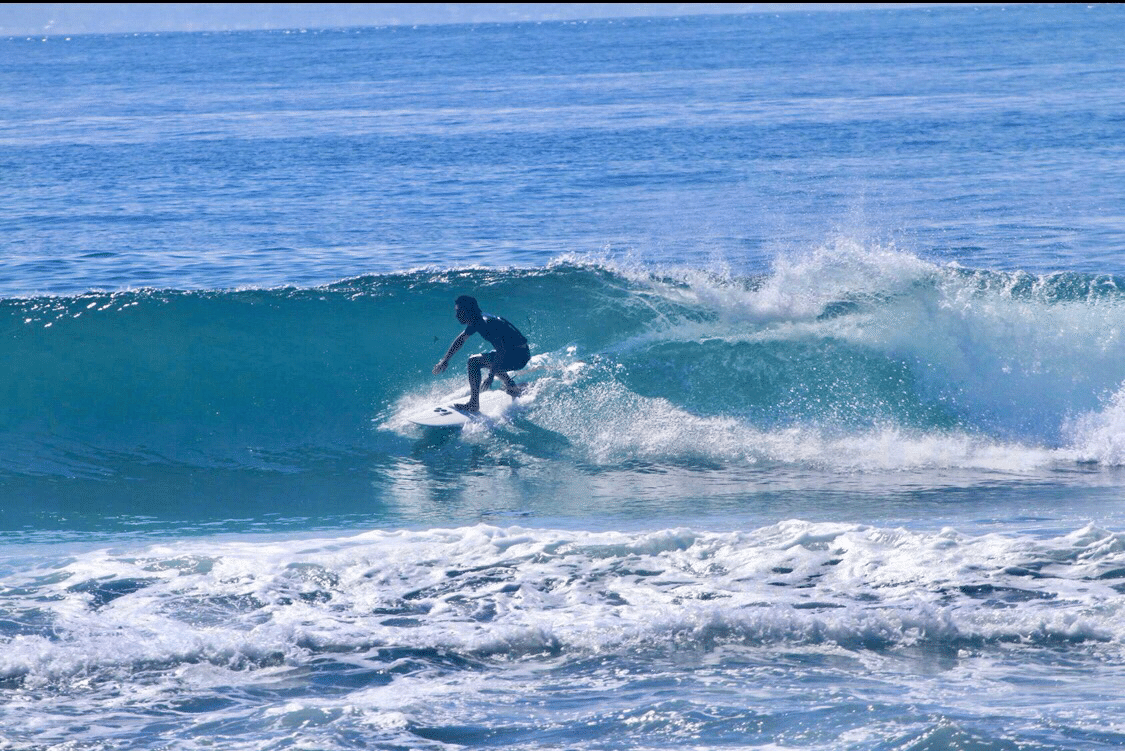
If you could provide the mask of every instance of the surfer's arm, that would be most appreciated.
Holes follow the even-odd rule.
[[[435,365],[432,371],[435,375],[442,373],[447,368],[449,361],[452,357],[460,348],[468,338],[470,332],[464,331],[453,341],[444,357]]]

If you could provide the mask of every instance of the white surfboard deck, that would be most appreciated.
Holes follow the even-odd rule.
[[[463,393],[446,397],[438,404],[408,415],[406,419],[415,424],[427,427],[459,427],[475,420],[485,420],[500,417],[515,400],[502,390],[493,390],[480,393],[480,412],[474,413],[465,412],[454,407],[454,403],[466,403],[469,397],[467,393]]]

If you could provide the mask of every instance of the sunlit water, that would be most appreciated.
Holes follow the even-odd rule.
[[[93,36],[0,39],[0,227],[0,354],[0,749],[534,748],[1107,749],[1123,745],[1125,579],[1125,269],[1124,20],[1118,7],[1038,6],[767,14],[704,18],[256,33]],[[451,301],[464,292],[515,323],[532,342],[526,394],[497,417],[456,431],[419,429],[406,416],[464,386],[463,353],[441,378],[429,372],[458,332]]]

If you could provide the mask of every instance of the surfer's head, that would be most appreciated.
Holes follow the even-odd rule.
[[[458,321],[463,324],[467,324],[482,317],[482,312],[476,299],[467,295],[460,295],[455,302],[455,311]]]

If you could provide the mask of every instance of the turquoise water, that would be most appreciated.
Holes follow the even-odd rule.
[[[0,749],[561,748],[1104,749],[1121,747],[1125,586],[1125,382],[1124,35],[1118,7],[1035,6],[767,14],[700,18],[254,33],[84,36],[0,39],[0,228],[0,405]],[[466,292],[516,324],[531,342],[526,394],[497,418],[456,431],[419,429],[406,416],[464,386],[464,352],[440,378],[429,371],[458,332],[452,299]]]

